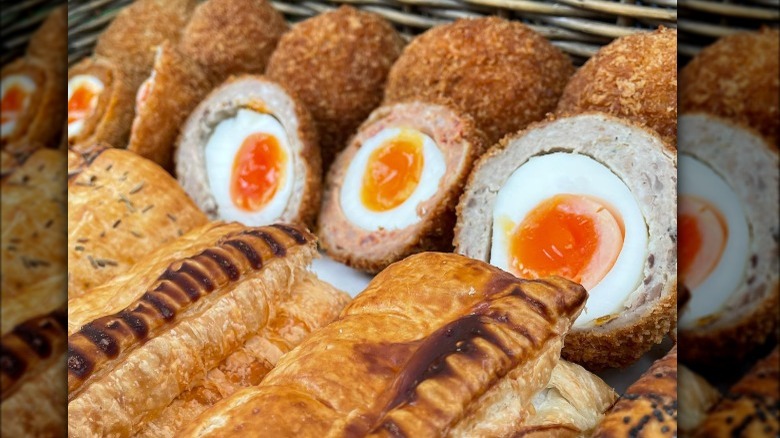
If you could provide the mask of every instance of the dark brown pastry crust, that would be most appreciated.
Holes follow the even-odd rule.
[[[180,47],[185,56],[200,64],[210,75],[214,83],[220,83],[232,75],[264,73],[269,59],[280,38],[288,29],[287,23],[282,15],[266,0],[212,0],[199,4],[182,34]]]
[[[284,85],[299,97],[311,112],[320,135],[323,167],[323,172],[327,172],[337,153],[347,147],[347,141],[357,128],[382,101],[385,82],[390,68],[401,52],[403,41],[391,24],[377,14],[357,10],[349,6],[342,6],[336,10],[320,14],[298,24],[280,39],[278,48],[270,58],[267,74],[270,78]]]
[[[592,111],[599,111],[631,120],[655,130],[663,137],[669,148],[677,147],[677,30],[661,27],[656,31],[648,33],[639,33],[623,37],[602,48],[577,71],[565,88],[556,110],[557,115],[569,115]]]
[[[404,50],[401,56],[390,71],[386,90],[385,103],[413,100],[420,100],[448,105],[474,118],[479,128],[485,132],[490,143],[495,143],[502,137],[526,127],[529,123],[543,119],[546,113],[553,110],[574,68],[569,58],[543,37],[519,22],[492,17],[476,19],[463,19],[450,24],[435,27],[414,39]]]
[[[776,437],[780,432],[780,421],[777,416],[780,408],[780,351],[776,346],[771,354],[757,363],[740,381],[731,388],[729,392],[710,413],[697,430],[694,436],[698,438],[742,437]]]
[[[127,149],[155,162],[168,171],[172,171],[173,163],[172,153],[180,127],[188,115],[210,89],[211,83],[197,64],[182,55],[180,51],[170,42],[166,42],[159,46],[152,71],[153,84],[141,107],[136,104],[136,111],[131,130]]]
[[[77,75],[93,75],[102,81],[105,87],[92,114],[85,118],[83,128],[80,134],[68,140],[68,146],[80,152],[88,152],[90,147],[97,143],[106,143],[119,148],[125,148],[129,134],[134,111],[135,91],[137,87],[124,72],[109,60],[98,58],[86,58],[68,70],[68,80]]]
[[[416,102],[379,107],[362,125],[347,147],[337,158],[328,175],[318,227],[321,248],[332,258],[362,271],[377,273],[392,263],[412,254],[425,251],[452,251],[452,238],[456,219],[455,210],[464,185],[474,162],[485,150],[487,141],[470,117],[461,115],[447,107]],[[434,139],[444,156],[447,167],[438,193],[417,208],[427,212],[419,223],[402,230],[365,231],[351,222],[342,209],[340,201],[341,189],[349,165],[364,141],[385,128],[394,126],[417,129]]]
[[[655,437],[677,437],[677,345],[667,355],[657,361],[634,383],[627,390],[607,414],[593,435],[594,438]]]
[[[99,36],[94,50],[95,56],[111,60],[117,68],[121,70],[133,94],[148,75],[153,65],[156,47],[166,41],[177,42],[197,3],[197,0],[137,0],[120,11],[105,31]]]
[[[724,37],[703,50],[680,71],[680,112],[695,112],[700,111],[719,116],[750,127],[758,131],[776,148],[778,147],[778,118],[780,114],[780,65],[777,54],[780,50],[780,35],[779,30],[766,27],[756,32],[746,32]]]

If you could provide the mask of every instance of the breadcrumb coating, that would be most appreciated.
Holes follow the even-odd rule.
[[[336,10],[315,16],[298,24],[287,34],[283,36],[269,63],[267,75],[294,92],[310,110],[316,122],[320,135],[324,171],[328,168],[337,153],[346,147],[347,140],[357,128],[382,101],[385,82],[390,68],[400,54],[403,47],[403,41],[392,25],[377,14],[361,11],[348,6],[342,6]]]
[[[669,146],[676,149],[677,139],[677,30],[660,27],[653,32],[639,33],[619,38],[601,49],[579,69],[566,87],[556,110],[557,115],[571,115],[591,111],[598,111],[629,119],[657,131]]]
[[[386,91],[386,103],[418,100],[448,105],[472,116],[493,144],[504,136],[525,128],[529,123],[543,119],[545,114],[553,110],[574,68],[570,59],[543,37],[521,23],[496,17],[465,19],[431,29],[418,37],[409,44],[391,70]]]
[[[680,107],[682,112],[692,112],[701,111],[726,118],[759,131],[773,146],[778,147],[778,119],[780,115],[780,57],[780,33],[779,29],[764,28],[759,31],[740,33],[724,37],[702,51],[686,66],[680,72]]]

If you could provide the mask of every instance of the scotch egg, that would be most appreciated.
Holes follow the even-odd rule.
[[[716,117],[703,114],[686,114],[680,118],[679,253],[680,280],[690,290],[691,298],[679,317],[679,338],[686,347],[681,353],[686,362],[703,365],[734,363],[765,342],[777,326],[777,309],[779,298],[778,248],[779,222],[777,204],[780,175],[777,150],[753,130]]]
[[[431,250],[450,251],[455,213],[454,209],[474,160],[483,152],[486,141],[469,117],[460,115],[451,109],[440,105],[412,102],[380,107],[363,124],[343,152],[339,154],[329,172],[319,223],[320,244],[329,256],[354,268],[373,273],[413,253]]]
[[[36,82],[27,75],[19,74],[14,74],[2,78],[1,85],[1,106],[0,115],[2,123],[0,126],[0,137],[4,139],[8,138],[16,129],[19,121],[29,109],[31,99],[37,88]]]
[[[68,113],[67,124],[68,138],[74,138],[82,132],[85,120],[94,113],[97,106],[100,95],[105,90],[105,85],[100,79],[95,76],[86,74],[79,74],[68,80],[68,92],[67,96],[68,100]]]
[[[177,177],[183,188],[211,218],[235,221],[254,226],[282,221],[312,225],[320,199],[320,160],[315,128],[307,110],[281,86],[263,77],[247,75],[230,80],[213,90],[195,109],[184,124],[175,155]]]
[[[657,133],[623,120],[602,114],[584,114],[537,124],[501,142],[481,158],[472,173],[459,204],[454,241],[458,253],[489,262],[521,278],[535,279],[555,274],[580,283],[589,291],[589,298],[566,340],[563,356],[593,369],[627,366],[661,340],[674,323],[676,302],[676,155]]]

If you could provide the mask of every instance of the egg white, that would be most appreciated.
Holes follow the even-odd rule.
[[[679,317],[679,326],[683,329],[695,327],[699,320],[718,313],[743,282],[749,258],[749,228],[744,208],[739,197],[729,184],[709,166],[689,155],[681,155],[679,159],[679,179],[678,188],[679,196],[692,195],[707,201],[721,213],[727,224],[728,230],[726,244],[720,259],[710,275],[696,287],[690,290],[691,295],[689,303]]]
[[[584,326],[599,318],[619,312],[628,296],[633,292],[642,280],[643,267],[647,254],[648,231],[639,204],[624,182],[605,166],[591,158],[580,154],[560,152],[533,157],[515,170],[498,192],[493,213],[493,226],[490,263],[500,268],[511,272],[511,255],[509,251],[511,234],[529,213],[542,202],[558,194],[585,195],[595,197],[608,203],[621,215],[626,230],[622,249],[612,268],[600,282],[590,290],[585,309],[575,322],[574,326]],[[509,236],[506,231],[507,220],[513,225]]]
[[[207,172],[210,187],[217,204],[219,217],[231,221],[237,221],[249,226],[267,225],[276,221],[282,216],[292,194],[294,175],[294,164],[297,157],[293,154],[286,131],[279,121],[271,115],[241,108],[234,117],[228,118],[218,123],[206,144],[205,153]],[[233,203],[230,190],[234,159],[247,136],[261,132],[274,136],[287,157],[286,162],[277,191],[264,207],[257,211],[247,211],[239,208]]]
[[[15,86],[22,88],[26,93],[26,97],[23,103],[21,113],[25,112],[29,104],[30,97],[35,91],[37,87],[35,82],[27,75],[17,74],[4,77],[0,82],[0,95],[4,97],[7,90],[8,90]],[[0,137],[5,138],[13,133],[17,125],[17,120],[9,120],[8,122],[4,123],[0,126]]]
[[[368,231],[390,230],[403,229],[419,222],[425,212],[418,210],[418,205],[433,197],[439,191],[439,184],[446,170],[446,165],[443,155],[432,138],[418,131],[414,131],[423,138],[422,152],[423,163],[420,178],[416,188],[404,202],[392,209],[380,212],[370,210],[363,204],[361,196],[364,175],[366,171],[371,154],[389,141],[401,135],[404,130],[411,130],[407,128],[392,127],[384,129],[364,142],[349,164],[341,190],[340,197],[340,204],[346,218],[359,227]]]
[[[68,81],[68,93],[67,97],[69,101],[75,91],[81,87],[86,86],[94,93],[96,98],[103,92],[105,87],[102,81],[93,75],[76,75]],[[80,134],[83,128],[84,123],[84,119],[80,119],[68,124],[68,137],[69,139]]]

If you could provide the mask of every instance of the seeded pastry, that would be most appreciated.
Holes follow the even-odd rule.
[[[192,110],[201,100],[211,87],[210,81],[197,64],[183,56],[175,46],[167,42],[157,48],[155,60],[151,73],[140,87],[136,99],[134,116],[127,149],[155,162],[167,170],[173,170],[173,149],[182,125]]]
[[[175,153],[176,175],[181,186],[210,218],[237,221],[250,225],[262,225],[280,221],[312,225],[319,208],[321,180],[320,154],[315,127],[307,108],[282,86],[261,76],[244,75],[232,78],[212,91],[194,110],[182,128]]]
[[[677,30],[661,27],[653,32],[642,32],[620,38],[602,48],[577,71],[566,86],[556,111],[557,115],[568,115],[596,111],[603,112],[634,121],[657,131],[672,149],[677,145]]]
[[[592,369],[626,366],[639,358],[670,331],[676,319],[677,279],[676,154],[655,132],[609,115],[594,113],[542,122],[505,139],[480,158],[470,176],[458,206],[454,241],[457,252],[495,265],[525,279],[559,275],[582,284],[589,292],[589,300],[567,337],[563,357]]]
[[[270,59],[267,73],[270,78],[278,82],[296,94],[311,112],[321,137],[320,141],[323,160],[323,173],[327,171],[337,153],[346,147],[349,138],[357,128],[382,101],[385,82],[390,68],[401,52],[403,41],[391,24],[377,14],[357,10],[349,6],[342,6],[336,10],[320,14],[298,24],[280,39],[279,46]]]
[[[180,47],[184,55],[198,63],[211,77],[214,83],[220,83],[232,75],[264,73],[270,57],[283,33],[289,29],[284,18],[267,0],[207,0],[198,6],[182,34]]]
[[[753,350],[761,346],[776,333],[778,326],[777,310],[780,303],[779,245],[778,240],[780,221],[777,205],[780,170],[777,150],[756,132],[708,114],[686,114],[681,116],[679,201],[680,235],[678,248],[680,279],[691,290],[691,299],[680,315],[678,326],[680,343],[686,347],[679,353],[684,362],[704,366],[737,364]]]
[[[80,152],[89,152],[89,147],[97,143],[105,143],[118,147],[124,147],[127,142],[133,116],[133,103],[137,87],[129,76],[113,62],[103,58],[94,57],[85,59],[68,69],[67,137],[69,147]]]
[[[537,431],[553,431],[565,436],[585,436],[615,399],[614,392],[595,376],[578,366],[558,361],[564,334],[581,310],[587,295],[582,287],[561,278],[548,278],[543,281],[523,281],[484,263],[453,254],[425,253],[406,258],[382,271],[333,323],[311,334],[303,343],[283,357],[261,383],[218,403],[195,420],[180,434],[184,437],[224,436],[238,430],[249,436],[362,436],[479,437],[525,435]]]
[[[680,107],[682,112],[703,112],[724,118],[752,128],[764,136],[771,145],[778,146],[778,118],[780,114],[780,61],[777,54],[780,50],[780,30],[767,27],[755,32],[744,32],[723,37],[703,50],[680,71]]]
[[[415,100],[444,104],[473,117],[478,127],[485,132],[491,145],[505,135],[513,133],[542,118],[554,108],[574,68],[569,58],[543,37],[519,22],[491,17],[476,19],[463,19],[450,24],[437,26],[414,39],[405,49],[390,71],[385,92],[386,103]]]
[[[79,297],[90,289],[124,272],[153,250],[196,227],[206,223],[207,219],[169,174],[154,163],[129,151],[97,146],[94,153],[82,155],[69,150],[68,189],[68,297]]]
[[[456,206],[465,182],[474,162],[487,146],[484,135],[477,130],[472,119],[443,106],[414,102],[379,107],[360,128],[331,168],[327,179],[323,204],[319,219],[319,234],[322,247],[330,257],[366,272],[378,272],[390,264],[411,254],[428,250],[451,251]]]
[[[312,331],[335,318],[348,299],[346,295],[319,281],[307,269],[316,252],[316,238],[303,229],[285,225],[254,228],[215,222],[196,229],[145,257],[124,274],[68,302],[68,432],[71,437],[100,436],[140,436],[173,437],[179,427],[190,423],[194,416],[222,398],[243,387],[257,384],[282,355],[291,349]]]

